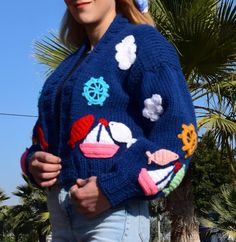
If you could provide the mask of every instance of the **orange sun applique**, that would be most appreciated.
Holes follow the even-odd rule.
[[[195,131],[195,128],[193,124],[187,125],[183,124],[182,127],[183,128],[182,133],[178,135],[178,138],[182,139],[183,144],[182,150],[186,152],[185,158],[187,158],[193,154],[196,149],[197,145],[197,135]]]

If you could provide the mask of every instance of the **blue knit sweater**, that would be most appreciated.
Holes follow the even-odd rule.
[[[175,49],[155,28],[147,25],[134,25],[121,15],[117,15],[111,25],[90,54],[78,64],[88,47],[87,42],[73,54],[66,58],[46,81],[39,100],[39,118],[34,129],[34,138],[39,142],[31,146],[30,151],[41,149],[61,157],[62,161],[62,169],[58,179],[61,186],[67,188],[74,184],[77,178],[85,179],[91,176],[97,176],[98,185],[109,200],[113,207],[128,199],[136,197],[152,198],[167,195],[178,186],[187,170],[191,156],[195,150],[197,141],[195,129],[196,125],[194,111],[191,98],[186,85]],[[74,72],[68,78],[68,75],[75,66]]]

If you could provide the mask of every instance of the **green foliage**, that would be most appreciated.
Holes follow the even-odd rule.
[[[231,241],[236,241],[236,186],[234,185],[223,185],[220,189],[221,193],[217,195],[214,196],[211,201],[212,207],[212,209],[210,213],[205,212],[208,217],[208,219],[202,219],[201,221],[203,225],[209,228],[211,228],[212,232],[219,232],[225,236],[223,237],[225,237]]]
[[[7,212],[7,206],[2,206],[4,205],[0,206],[0,240],[1,241],[4,237],[5,232],[4,227],[4,223]],[[0,205],[1,205],[2,202],[7,200],[8,199],[10,198],[8,197],[7,197],[5,193],[1,190],[0,191]]]
[[[47,208],[46,196],[43,190],[38,189],[30,183],[26,177],[24,177],[26,184],[17,187],[17,191],[13,193],[15,195],[20,198],[20,204],[14,206],[10,206],[6,214],[4,226],[5,231],[9,234],[13,234],[16,240],[23,241],[45,241],[46,237],[50,232],[49,214]]]
[[[7,196],[6,195],[0,188],[0,204],[4,201],[10,198]]]
[[[195,201],[196,209],[199,215],[203,215],[202,210],[210,211],[211,207],[211,203],[209,203],[213,195],[220,194],[220,187],[222,184],[229,183],[233,182],[234,178],[231,167],[231,163],[224,151],[219,150],[216,145],[215,140],[211,133],[207,133],[202,139],[198,146],[198,148],[192,161],[191,168],[193,188],[195,197]]]
[[[180,54],[182,66],[187,78],[194,72],[205,79],[211,76],[213,78],[229,71],[232,71],[235,64],[236,56],[236,46],[235,42],[236,36],[236,16],[236,7],[233,6],[233,1],[203,0],[151,0],[151,11],[155,18],[156,26],[175,46]]]
[[[233,1],[203,0],[150,0],[150,10],[155,18],[156,26],[161,32],[175,47],[179,55],[183,70],[185,76],[194,101],[199,128],[204,128],[203,132],[211,133],[213,137],[205,136],[201,143],[200,143],[192,161],[192,175],[193,187],[195,195],[195,201],[198,214],[202,214],[201,209],[209,210],[211,207],[209,202],[212,196],[220,192],[219,188],[222,184],[232,182],[232,175],[231,166],[235,165],[233,151],[235,146],[236,134],[236,119],[235,112],[236,90],[236,76],[235,72],[236,62],[236,6],[233,5]],[[186,201],[183,206],[176,204],[175,209],[179,215],[174,219],[177,221],[181,220],[182,210],[187,203]],[[172,232],[179,232],[180,228],[172,227]],[[181,227],[182,231],[193,224],[189,224]]]

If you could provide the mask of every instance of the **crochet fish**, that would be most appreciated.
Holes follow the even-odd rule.
[[[67,144],[71,146],[71,148],[75,148],[75,143],[81,140],[86,137],[86,136],[89,132],[94,122],[94,118],[95,119],[93,115],[90,114],[86,116],[81,118],[74,122],[71,128],[70,135],[70,139]]]
[[[127,143],[127,148],[128,148],[138,140],[132,137],[132,133],[130,129],[124,124],[119,122],[117,122],[111,121],[113,122],[109,122],[109,126],[111,133],[113,139],[118,142],[123,143]]]
[[[160,149],[153,153],[152,153],[149,151],[146,152],[146,154],[148,158],[148,164],[151,164],[153,162],[157,164],[162,166],[166,165],[171,162],[176,160],[179,159],[179,156],[175,153],[171,151],[164,149]]]

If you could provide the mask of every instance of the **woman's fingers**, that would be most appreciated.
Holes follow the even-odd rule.
[[[42,181],[45,181],[50,180],[55,178],[59,175],[60,171],[56,171],[58,172],[53,172],[41,173],[35,174],[35,177]]]
[[[42,187],[49,187],[53,186],[56,182],[57,181],[57,177],[60,173],[60,171],[56,172],[47,173],[33,172],[32,174],[34,179],[37,184]]]
[[[57,180],[57,177],[60,173],[60,171],[62,167],[60,163],[61,163],[61,159],[58,157],[46,152],[40,151],[34,153],[34,154],[31,158],[29,165],[29,171],[32,175],[37,184],[41,186],[42,187],[49,187],[55,184]]]
[[[94,217],[110,208],[111,205],[105,196],[101,191],[97,184],[97,177],[91,177],[87,179],[86,180],[78,179],[76,183],[76,184],[71,187],[69,192],[72,200],[78,212],[88,217]],[[78,181],[81,182],[87,181],[85,182],[87,183],[80,187],[78,185]]]
[[[55,178],[50,180],[44,181],[37,179],[35,179],[36,182],[39,186],[44,187],[51,187],[52,186],[56,183],[57,179]]]
[[[41,151],[38,151],[32,156],[30,164],[30,173],[32,169],[33,170],[40,172],[56,172],[60,170],[61,170],[61,162],[60,158],[49,153]]]
[[[42,172],[56,172],[61,170],[62,166],[59,164],[50,164],[41,162],[41,161],[36,160],[32,162],[32,165],[37,171]]]
[[[59,164],[61,161],[62,160],[58,157],[46,152],[38,151],[39,152],[35,152],[34,157],[34,159],[36,159],[44,163],[57,164]]]
[[[78,179],[77,178],[76,183],[78,187],[83,187],[85,184],[86,186],[86,184],[88,181],[88,179]]]
[[[44,163],[40,161],[36,160],[35,160],[31,161],[31,162],[29,166],[29,172],[33,174],[40,173],[52,173],[59,172],[61,169],[62,168],[60,164],[52,164]]]

